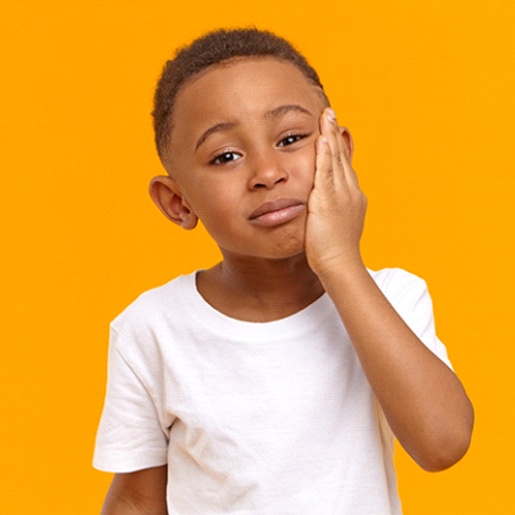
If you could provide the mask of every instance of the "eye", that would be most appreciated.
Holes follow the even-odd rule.
[[[293,144],[302,139],[306,137],[306,135],[300,134],[291,134],[279,141],[278,146],[279,147],[284,147]]]
[[[220,154],[214,158],[211,162],[211,164],[217,165],[221,165],[236,161],[241,158],[241,155],[240,155],[235,152],[229,151],[227,151]]]

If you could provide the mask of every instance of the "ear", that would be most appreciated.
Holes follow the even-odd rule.
[[[191,208],[191,207],[182,194],[179,186],[175,180],[168,176],[157,176],[152,179],[150,183],[149,190],[150,195],[153,201],[161,211],[168,219],[187,230],[195,228],[198,222],[198,218]]]
[[[340,126],[339,129],[341,135],[344,143],[345,152],[346,152],[349,161],[351,164],[353,155],[354,150],[354,146],[353,139],[351,135],[349,130],[345,127]]]

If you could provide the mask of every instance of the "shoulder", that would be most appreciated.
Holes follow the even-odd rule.
[[[430,308],[430,298],[426,282],[418,276],[401,268],[386,268],[376,271],[368,270],[376,283],[392,305],[400,312],[411,311],[421,304],[423,304]]]
[[[379,287],[394,308],[423,343],[452,369],[452,366],[447,355],[446,348],[436,335],[432,300],[425,281],[416,275],[398,268],[388,268],[378,271],[369,271]]]
[[[189,298],[192,298],[195,285],[195,274],[190,274],[177,277],[165,284],[147,291],[140,295],[119,314],[110,324],[112,345],[122,350],[141,346],[142,343],[147,350],[153,343],[158,344],[174,325],[187,319]]]
[[[158,318],[172,309],[177,305],[181,305],[184,296],[194,284],[194,273],[187,275],[181,275],[162,285],[148,290],[141,294],[132,302],[111,322],[111,326],[116,329],[119,329],[133,321],[142,322],[149,321]]]
[[[386,292],[405,292],[410,289],[426,289],[426,284],[424,280],[418,276],[401,268],[385,268],[377,271],[368,270],[370,274],[380,289],[386,294]]]

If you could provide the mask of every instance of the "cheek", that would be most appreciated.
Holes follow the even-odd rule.
[[[310,145],[301,153],[297,156],[297,160],[296,167],[302,178],[304,180],[310,184],[313,184],[316,167],[316,154],[314,145]]]
[[[210,224],[217,224],[227,220],[231,213],[239,209],[239,205],[242,197],[241,193],[233,184],[222,184],[218,181],[212,184],[208,182],[204,182],[201,187],[197,187],[189,198],[190,204],[195,213],[205,225]]]

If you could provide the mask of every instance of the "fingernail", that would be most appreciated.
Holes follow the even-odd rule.
[[[327,111],[327,117],[331,122],[335,122],[336,120],[336,115],[333,109],[332,108],[328,108]]]

